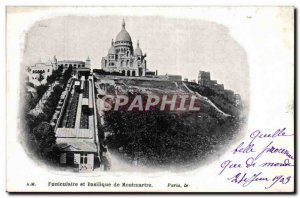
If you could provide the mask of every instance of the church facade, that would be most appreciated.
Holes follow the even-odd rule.
[[[130,34],[129,34],[125,28],[125,21],[123,20],[122,28],[116,38],[114,42],[112,39],[110,50],[109,48],[107,56],[103,57],[101,63],[101,67],[104,71],[109,72],[118,72],[125,76],[145,76],[147,72],[146,60],[145,59],[147,54],[143,54],[141,49],[139,45],[139,41],[137,41],[137,47],[133,50],[133,46]]]

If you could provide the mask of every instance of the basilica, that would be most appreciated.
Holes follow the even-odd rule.
[[[109,48],[107,56],[102,58],[101,65],[102,69],[107,72],[118,72],[125,76],[143,76],[147,75],[148,71],[146,67],[146,54],[143,54],[141,49],[139,45],[139,41],[137,41],[137,46],[134,50],[133,47],[131,37],[125,28],[125,22],[123,19],[122,28],[118,34],[114,42],[112,39],[110,50]]]

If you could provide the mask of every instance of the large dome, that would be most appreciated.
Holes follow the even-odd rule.
[[[119,41],[125,41],[132,42],[131,37],[128,32],[124,29],[122,29],[118,34],[116,38],[116,42]]]
[[[126,32],[125,26],[125,22],[123,19],[122,29],[118,34],[116,38],[116,42],[124,41],[131,42],[132,42],[131,37],[127,31]]]

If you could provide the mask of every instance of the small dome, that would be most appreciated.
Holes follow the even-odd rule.
[[[50,59],[50,57],[46,63],[46,65],[51,65],[52,63]]]
[[[142,56],[142,50],[140,48],[136,48],[135,51],[135,55]]]
[[[53,58],[53,62],[56,63],[57,63],[57,59],[55,55]]]
[[[111,46],[111,47],[108,52],[108,54],[116,54],[116,51],[114,46]]]
[[[109,48],[108,54],[116,54],[116,50],[114,46],[114,42],[112,39],[110,50]]]
[[[116,38],[116,42],[121,41],[123,41],[132,42],[131,37],[127,31],[126,32],[125,26],[125,22],[123,19],[122,29],[118,34]]]
[[[135,50],[135,55],[142,56],[142,51],[140,47],[139,46],[139,41],[137,41],[137,48]]]

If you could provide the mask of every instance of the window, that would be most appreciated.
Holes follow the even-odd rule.
[[[80,159],[80,164],[87,164],[87,154],[81,154]]]
[[[48,72],[50,72],[50,69],[48,69]]]

